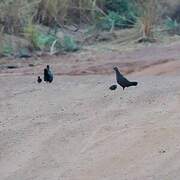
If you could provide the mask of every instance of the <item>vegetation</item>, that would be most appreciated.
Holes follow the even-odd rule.
[[[178,20],[174,19],[174,21],[172,18],[168,17],[167,18],[165,21],[165,27],[170,34],[176,34],[180,35],[180,23],[176,21]]]
[[[31,46],[31,49],[51,52],[64,51],[75,51],[79,49],[79,46],[73,35],[74,31],[78,31],[79,28],[84,27],[92,27],[92,33],[99,31],[108,31],[112,32],[116,29],[133,28],[137,28],[140,35],[139,42],[154,39],[153,33],[158,21],[162,15],[158,8],[160,7],[161,1],[155,0],[74,0],[8,0],[0,0],[0,28],[1,32],[0,37],[0,54],[13,54],[14,49],[11,44],[11,42],[6,39],[7,35],[16,36],[26,39],[31,44],[26,47]],[[174,13],[171,17],[165,17],[164,25],[167,30],[172,33],[179,33],[179,18],[178,13]],[[58,36],[59,31],[63,32],[63,37]],[[74,30],[67,28],[73,25]]]

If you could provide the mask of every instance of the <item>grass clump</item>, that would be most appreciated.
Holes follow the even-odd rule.
[[[165,28],[168,32],[168,33],[172,34],[176,34],[180,35],[180,23],[178,23],[176,19],[174,21],[171,17],[167,17],[167,20],[166,18],[164,25],[165,23]]]
[[[29,24],[24,30],[25,37],[29,40],[34,48],[38,50],[51,52],[51,53],[55,51],[54,49],[56,49],[56,53],[58,50],[59,52],[62,51],[72,52],[78,50],[78,47],[74,39],[71,37],[65,34],[63,38],[59,38],[54,34],[49,33],[47,32],[43,32],[38,29],[38,27],[32,24]]]
[[[73,52],[78,50],[79,48],[77,44],[73,38],[69,36],[65,35],[64,37],[63,46],[64,50],[68,52]]]

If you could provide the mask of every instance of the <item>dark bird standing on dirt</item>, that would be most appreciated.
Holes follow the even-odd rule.
[[[115,70],[116,74],[116,78],[117,82],[123,89],[123,90],[127,87],[133,86],[137,86],[139,84],[136,82],[131,82],[124,77],[119,71],[117,67],[112,68]]]
[[[51,70],[50,71],[50,67],[48,64],[47,66],[44,70],[44,81],[47,82],[51,83],[53,80],[53,74]]]
[[[47,82],[48,82],[48,72],[46,68],[44,70],[44,81]]]
[[[37,82],[40,83],[42,82],[42,80],[40,76],[38,76]]]

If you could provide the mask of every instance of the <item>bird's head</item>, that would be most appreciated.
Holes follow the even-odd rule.
[[[48,64],[47,67],[48,71],[50,67]]]
[[[112,68],[116,71],[118,71],[118,68],[116,67]]]

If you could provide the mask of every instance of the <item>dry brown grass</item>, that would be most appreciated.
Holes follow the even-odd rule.
[[[2,1],[0,4],[0,27],[2,32],[5,32],[11,34],[17,34],[22,31],[23,26],[25,18],[26,18],[26,14],[28,13],[28,4],[25,2],[27,1],[19,0],[10,1],[8,0],[3,3]]]
[[[138,18],[138,22],[137,24],[140,30],[141,35],[142,37],[142,39],[153,39],[153,31],[156,23],[159,16],[158,11],[158,1],[156,0],[138,0],[136,1],[140,11],[140,17]]]
[[[0,1],[0,27],[2,31],[12,34],[16,34],[22,31],[23,26],[28,22],[33,20],[35,24],[36,23],[42,23],[49,26],[53,26],[55,24],[63,25],[66,23],[71,22],[79,23],[84,22],[82,23],[87,22],[93,19],[94,18],[94,14],[98,2],[100,6],[103,0],[47,0],[34,0],[30,1],[26,0],[8,0],[4,1]]]
[[[35,17],[35,21],[39,21],[37,22],[42,23],[50,25],[57,23],[60,25],[64,25],[65,23],[72,22],[70,23],[74,22],[78,24],[83,22],[83,23],[91,21],[94,17],[94,13],[96,10],[97,3],[101,4],[101,1],[103,0],[74,0],[76,1],[70,0],[41,0],[38,6],[37,12]]]

